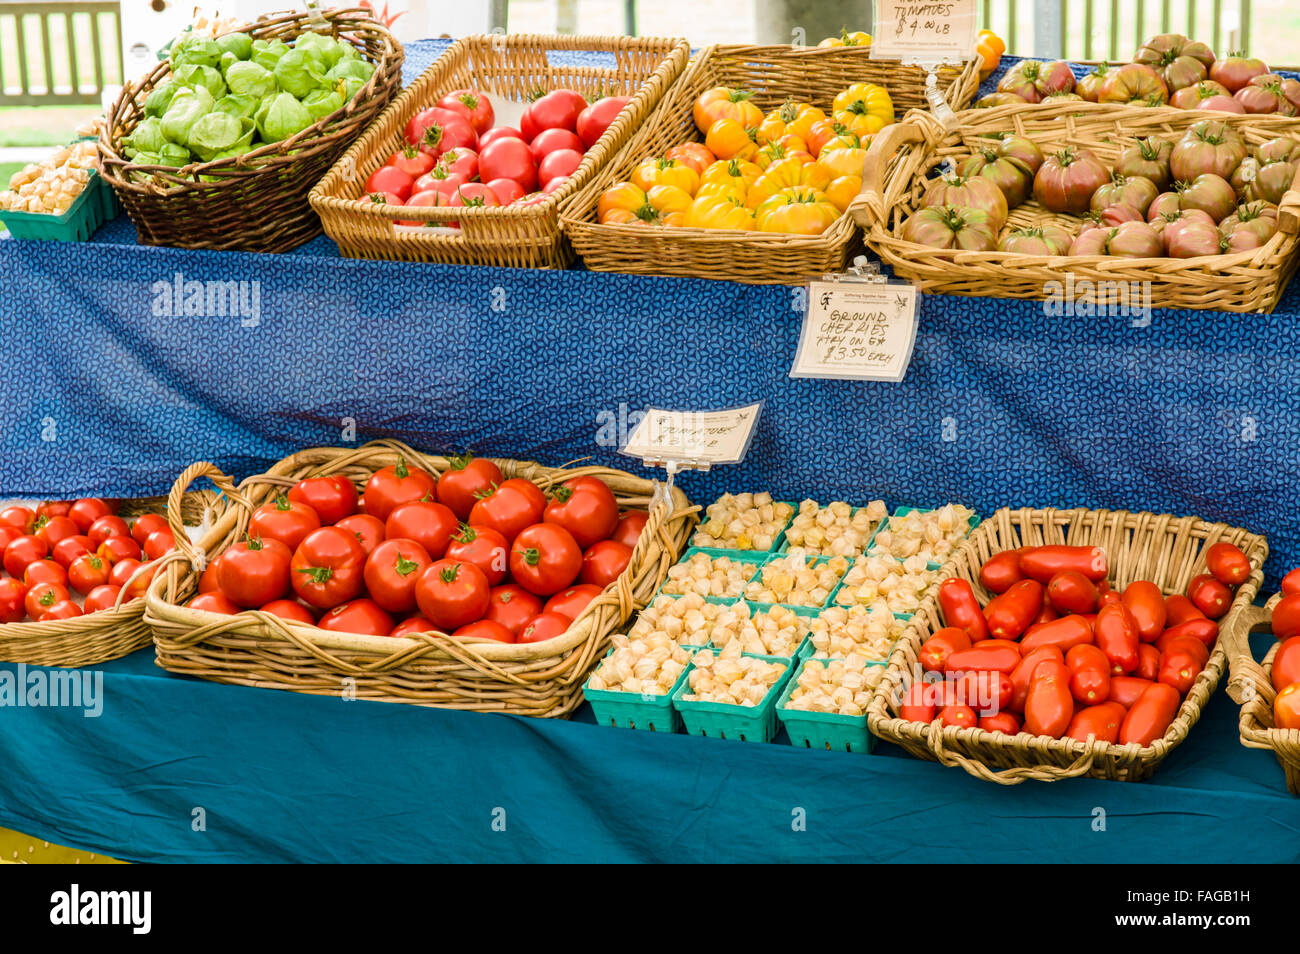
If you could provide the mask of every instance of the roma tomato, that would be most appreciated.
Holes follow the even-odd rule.
[[[24,604],[27,588],[18,580],[11,577],[0,578],[0,624],[19,622],[26,617],[26,608]]]
[[[1176,715],[1181,702],[1180,693],[1171,686],[1157,682],[1147,687],[1142,694],[1131,706],[1121,726],[1119,740],[1120,744],[1135,744],[1147,746],[1157,739],[1163,737]]]
[[[211,592],[199,594],[191,600],[188,606],[193,609],[225,615],[235,615],[241,612],[241,608],[219,592]]]
[[[1125,707],[1111,701],[1094,705],[1090,705],[1077,711],[1064,735],[1085,742],[1090,735],[1095,737],[1098,742],[1117,742],[1121,725],[1126,714]]]
[[[1138,664],[1132,675],[1144,680],[1154,681],[1158,675],[1161,658],[1160,650],[1153,644],[1141,643],[1138,648]]]
[[[1284,689],[1288,686],[1300,681],[1300,637],[1290,637],[1282,642],[1275,654],[1272,666],[1271,678],[1274,688],[1279,691]]]
[[[1219,629],[1218,625],[1215,621],[1203,618],[1192,620],[1167,628],[1157,640],[1155,646],[1161,650],[1173,639],[1181,636],[1192,637],[1208,648],[1213,646],[1217,640]]]
[[[975,727],[979,721],[975,711],[968,705],[944,705],[938,714],[939,722],[944,726],[953,726],[961,728]]]
[[[1093,628],[1096,646],[1109,661],[1112,675],[1121,675],[1134,672],[1139,666],[1140,658],[1139,654],[1140,640],[1137,623],[1131,612],[1121,601],[1102,607],[1098,612]]]
[[[277,540],[245,536],[245,540],[236,543],[224,551],[218,564],[218,586],[221,592],[236,604],[246,608],[257,608],[281,597],[290,590],[290,565],[293,555],[286,545]]]
[[[137,518],[132,525],[130,535],[141,547],[149,536],[156,531],[170,528],[167,520],[159,514],[147,513]]]
[[[1054,574],[1047,586],[1047,595],[1053,606],[1060,614],[1089,614],[1097,611],[1099,595],[1095,583],[1077,571],[1067,570]]]
[[[1072,614],[1052,621],[1033,625],[1026,630],[1020,642],[1022,651],[1027,653],[1044,646],[1052,645],[1066,653],[1078,646],[1094,644],[1094,637],[1092,627],[1084,617]]]
[[[384,539],[384,523],[373,515],[367,514],[354,514],[339,521],[335,526],[353,535],[361,546],[367,557]]]
[[[1104,653],[1092,644],[1081,644],[1073,647],[1066,653],[1066,664],[1070,671],[1070,689],[1074,698],[1083,705],[1096,705],[1105,702],[1109,697],[1111,663]]]
[[[1058,738],[1067,731],[1074,714],[1074,702],[1070,689],[1070,672],[1066,665],[1051,659],[1039,663],[1030,680],[1025,703],[1024,729],[1034,735],[1044,735]]]
[[[1017,639],[1030,626],[1042,607],[1044,587],[1041,583],[1031,578],[1013,584],[1005,593],[995,596],[984,609],[984,616],[987,622],[988,634],[996,638]]]
[[[485,526],[496,530],[509,541],[513,541],[516,536],[526,528],[541,521],[545,507],[545,498],[532,482],[512,478],[500,484],[476,502],[469,515],[469,524],[476,526]]]
[[[289,599],[276,599],[260,607],[260,611],[274,615],[287,621],[315,625],[316,617],[308,608],[295,600]]]
[[[604,482],[595,477],[587,476],[568,480],[552,491],[552,498],[543,511],[543,521],[565,527],[583,550],[611,536],[618,524],[619,510],[614,494]]]
[[[396,507],[405,503],[423,500],[436,501],[436,481],[429,473],[419,468],[409,467],[400,456],[398,462],[376,471],[367,482],[363,497],[365,512],[385,522]]]
[[[481,147],[478,157],[480,178],[486,182],[501,178],[515,180],[527,194],[538,187],[537,164],[528,145],[521,138],[501,137]]]
[[[1001,732],[1008,735],[1016,735],[1022,730],[1021,721],[1013,712],[1003,711],[992,715],[980,716],[978,724],[979,728],[992,732]]]
[[[986,621],[968,581],[953,577],[943,581],[939,586],[938,599],[945,625],[965,629],[973,642],[988,638],[989,633]]]
[[[648,514],[641,511],[628,511],[620,516],[618,523],[610,538],[631,547],[635,547],[648,521]]]
[[[1120,676],[1111,678],[1111,689],[1108,701],[1116,702],[1128,708],[1132,706],[1151,685],[1155,685],[1155,681],[1131,676]]]
[[[1107,557],[1101,547],[1050,545],[1028,549],[1021,556],[1020,564],[1022,573],[1027,577],[1047,585],[1053,576],[1063,571],[1072,570],[1081,574],[1094,583],[1105,579],[1108,571]]]
[[[631,561],[632,548],[622,543],[612,540],[603,540],[588,548],[582,556],[582,563],[579,578],[582,583],[595,585],[602,588],[609,585],[621,575]]]
[[[1280,590],[1284,595],[1290,595],[1296,593],[1300,593],[1300,568],[1296,568],[1288,572],[1281,581]]]
[[[413,539],[390,538],[379,544],[367,557],[363,573],[366,589],[373,600],[382,608],[391,613],[410,613],[416,606],[415,589],[419,579],[433,561],[425,548]]]
[[[476,565],[443,559],[435,562],[422,574],[416,586],[416,600],[422,614],[438,626],[449,632],[483,617],[488,608],[491,589],[483,572]]]
[[[544,641],[563,634],[569,627],[571,620],[561,614],[553,612],[542,612],[528,621],[522,630],[518,633],[517,641],[521,643],[535,643]]]
[[[5,549],[3,560],[5,570],[12,576],[21,579],[28,565],[37,560],[43,559],[50,553],[46,542],[35,535],[29,534],[14,539]]]
[[[1205,555],[1208,569],[1219,582],[1231,587],[1239,586],[1249,579],[1251,569],[1249,561],[1244,552],[1234,545],[1226,542],[1218,542],[1208,548]]]
[[[76,525],[80,533],[87,534],[90,528],[99,518],[112,515],[112,510],[107,502],[100,498],[82,498],[74,502],[70,507],[67,514]]]
[[[936,686],[919,679],[912,682],[905,691],[899,710],[899,717],[906,721],[929,723],[936,718]]]
[[[502,623],[513,633],[518,635],[534,617],[543,612],[543,605],[540,599],[517,584],[511,583],[492,588],[489,601],[489,606],[483,617]]]
[[[510,554],[510,571],[514,580],[535,595],[548,596],[558,592],[573,583],[584,568],[584,558],[581,549],[570,532],[558,525],[543,523],[524,528],[513,541]]]
[[[248,535],[266,540],[276,540],[293,552],[308,535],[321,526],[321,522],[316,512],[306,504],[293,501],[286,494],[279,494],[276,498],[258,507],[249,520]]]
[[[1064,656],[1060,649],[1053,646],[1046,646],[1026,654],[1011,675],[1012,690],[1011,708],[1016,711],[1023,712],[1024,706],[1032,676],[1040,663],[1050,660],[1064,665]]]
[[[106,539],[112,536],[131,536],[131,530],[123,519],[115,515],[110,514],[101,517],[94,521],[85,533],[85,538],[90,541],[89,549],[95,548]]]
[[[288,490],[287,496],[290,501],[307,506],[315,513],[321,525],[332,525],[356,512],[359,500],[356,488],[348,477],[342,474],[303,479]]]
[[[67,571],[67,579],[73,589],[77,592],[84,595],[97,587],[108,583],[111,566],[105,561],[93,554],[84,554],[73,561]]]
[[[1172,627],[1191,620],[1208,618],[1184,595],[1180,594],[1171,594],[1165,598],[1166,612],[1165,627]]]
[[[966,630],[956,627],[944,627],[934,633],[926,640],[919,653],[919,660],[926,671],[944,672],[946,660],[952,653],[962,650],[970,649],[972,644]]]
[[[989,647],[976,647],[950,652],[944,662],[944,671],[948,673],[981,671],[985,672],[996,671],[1010,674],[1021,662],[1021,655],[1014,647],[1002,646]]]
[[[493,528],[461,524],[457,533],[453,535],[446,549],[446,555],[449,559],[476,564],[484,573],[492,586],[496,586],[505,580],[509,567],[509,543],[502,534]]]
[[[432,559],[440,559],[446,554],[449,542],[459,526],[455,514],[446,505],[428,500],[418,500],[397,505],[389,514],[385,523],[385,538],[390,540],[396,538],[413,540],[420,544]]]
[[[362,591],[365,555],[361,545],[353,534],[337,526],[316,529],[307,535],[294,553],[291,562],[291,585],[298,597],[311,606],[321,609],[329,609],[358,597]]]
[[[121,588],[110,584],[104,584],[93,589],[87,594],[83,606],[84,613],[89,614],[114,608]],[[0,610],[0,621],[4,621],[2,610]],[[0,604],[4,595],[0,591]]]
[[[324,613],[316,624],[320,628],[331,631],[377,636],[388,636],[394,627],[394,622],[391,616],[372,600],[362,597],[333,607]]]
[[[450,508],[460,522],[467,521],[474,505],[481,495],[489,493],[492,487],[501,483],[504,479],[499,467],[491,461],[467,455],[449,458],[449,467],[439,475],[437,482],[437,500]]]
[[[1188,596],[1196,607],[1210,619],[1219,619],[1227,613],[1232,603],[1232,591],[1224,584],[1207,573],[1192,578],[1188,585]]]
[[[545,604],[544,611],[557,613],[575,620],[585,609],[592,600],[601,594],[603,588],[592,584],[580,584],[568,588],[552,596]]]
[[[1194,653],[1181,651],[1169,651],[1162,656],[1156,682],[1171,686],[1177,690],[1180,696],[1187,695],[1205,665],[1204,660]]]
[[[1150,581],[1136,580],[1128,585],[1122,595],[1122,601],[1131,613],[1137,625],[1140,640],[1144,642],[1154,642],[1164,629],[1167,613],[1163,595],[1158,587]]]
[[[1010,550],[995,554],[982,564],[979,575],[981,585],[994,594],[1004,593],[1010,586],[1024,578],[1020,568],[1020,550]]]
[[[457,628],[452,635],[458,638],[466,638],[485,639],[507,643],[516,643],[516,635],[501,623],[487,619],[481,619]]]
[[[61,540],[52,549],[50,555],[54,562],[67,569],[73,561],[84,554],[94,552],[97,546],[89,536],[75,535]]]
[[[585,148],[590,149],[599,139],[622,111],[630,102],[630,98],[623,96],[611,96],[598,99],[588,106],[579,114],[575,127],[578,135],[584,144]]]

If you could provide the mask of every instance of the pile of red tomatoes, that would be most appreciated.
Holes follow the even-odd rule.
[[[34,508],[14,504],[0,511],[0,550],[6,575],[0,575],[0,623],[17,623],[28,619],[38,622],[70,619],[115,607],[122,589],[127,589],[123,602],[142,597],[156,570],[149,565],[176,546],[166,518],[148,512],[129,523],[117,514],[117,502],[93,497],[70,501],[47,501]]]
[[[405,126],[404,145],[365,181],[365,191],[373,201],[408,207],[490,207],[537,204],[569,179],[584,157],[630,100],[626,97],[603,97],[589,104],[576,90],[558,89],[540,96],[524,109],[519,128],[495,125],[495,113],[489,97],[481,91],[462,89],[449,93],[433,105],[416,113]],[[426,224],[416,220],[399,220],[397,224],[418,226]]]
[[[574,477],[546,493],[527,478],[505,478],[498,466],[487,459],[464,457],[438,475],[400,461],[374,472],[362,492],[343,474],[306,478],[253,512],[244,538],[225,549],[203,572],[192,608],[231,615],[250,608],[336,632],[399,637],[425,632],[514,643],[539,642],[561,634],[598,594],[625,570],[647,517],[644,512],[621,513],[612,490],[595,476]]]
[[[1191,578],[1185,595],[1164,595],[1155,583],[1138,579],[1119,592],[1107,584],[1107,558],[1102,548],[1055,545],[1009,550],[994,555],[980,567],[980,583],[994,596],[981,608],[969,581],[954,577],[941,583],[937,599],[946,625],[927,638],[918,656],[925,675],[908,685],[899,711],[902,719],[998,731],[1125,744],[1149,745],[1168,731],[1183,701],[1207,663],[1219,634],[1218,620],[1229,611],[1235,588],[1250,578],[1251,566],[1243,551],[1222,541],[1206,549],[1207,573]]]

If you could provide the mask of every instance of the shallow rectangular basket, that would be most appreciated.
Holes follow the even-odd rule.
[[[1239,734],[1243,746],[1272,751],[1283,770],[1289,791],[1300,796],[1300,729],[1287,730],[1275,728],[1273,708],[1276,692],[1272,683],[1272,667],[1280,642],[1274,642],[1262,662],[1256,662],[1249,644],[1249,635],[1252,630],[1264,628],[1271,620],[1273,609],[1283,595],[1278,593],[1263,607],[1250,607],[1243,615],[1242,622],[1231,631],[1229,651],[1230,677],[1227,690],[1230,697],[1241,706],[1239,718]]]
[[[492,35],[471,36],[458,41],[405,90],[312,190],[309,198],[330,237],[345,255],[358,258],[501,266],[561,268],[572,262],[572,251],[560,233],[559,213],[641,123],[686,67],[690,45],[679,39],[588,36]],[[633,99],[589,151],[574,174],[549,197],[534,205],[468,209],[428,208],[410,209],[373,203],[364,195],[364,180],[404,143],[404,127],[413,115],[457,88],[471,88],[519,102],[537,91],[568,87],[590,98],[600,95],[626,95]],[[599,67],[565,62],[564,54],[582,51],[610,54],[612,65]],[[426,222],[430,227],[460,223],[458,232],[424,232],[395,226],[397,220]]]
[[[242,29],[254,38],[290,40],[306,32],[320,31],[352,44],[376,69],[361,91],[341,109],[284,141],[260,146],[242,156],[179,168],[134,165],[122,151],[122,142],[144,118],[144,102],[150,91],[170,75],[169,61],[163,61],[141,81],[126,86],[109,113],[99,144],[102,172],[136,226],[141,243],[185,248],[266,252],[290,251],[320,234],[322,225],[306,199],[312,186],[392,100],[401,86],[402,46],[364,9],[269,14]]]
[[[151,642],[150,630],[143,620],[144,600],[136,599],[113,608],[71,619],[45,622],[23,622],[0,625],[0,661],[44,666],[79,667],[94,665],[124,656],[143,648]],[[207,491],[190,492],[177,500],[179,513],[177,536],[184,536],[183,526],[199,526],[209,521],[224,507],[224,500]],[[168,502],[164,497],[124,500],[118,514],[127,518],[150,512],[163,512]]]
[[[1191,259],[1096,256],[1035,256],[1017,253],[944,250],[903,240],[903,223],[919,208],[932,176],[948,160],[958,167],[977,144],[994,135],[1013,134],[1031,139],[1046,153],[1068,146],[1088,149],[1109,166],[1134,139],[1151,136],[1175,141],[1190,127],[1211,117],[1204,111],[1071,102],[1052,105],[1032,104],[995,110],[973,109],[960,113],[960,131],[950,134],[926,112],[916,111],[875,138],[866,158],[862,196],[851,211],[865,232],[866,245],[901,277],[929,293],[1044,300],[1071,287],[1081,300],[1141,307],[1133,288],[1149,282],[1151,307],[1210,309],[1239,312],[1269,312],[1275,307],[1296,267],[1300,221],[1300,174],[1280,203],[1278,232],[1260,249]],[[1249,146],[1294,133],[1297,121],[1281,117],[1214,113],[1212,118],[1235,127]],[[1032,199],[1012,211],[1002,232],[1051,223],[1077,233],[1081,218],[1050,213]]]
[[[506,477],[525,477],[544,489],[577,476],[596,476],[611,487],[622,508],[649,510],[649,518],[624,573],[591,602],[565,633],[545,641],[521,645],[421,633],[406,639],[334,633],[253,610],[228,617],[184,606],[196,593],[202,566],[242,538],[253,510],[302,478],[343,473],[361,489],[374,472],[401,459],[437,475],[451,466],[446,457],[424,454],[396,441],[377,441],[353,449],[319,448],[300,451],[241,483],[230,504],[198,548],[184,546],[160,572],[147,592],[145,619],[154,634],[158,665],[170,671],[231,684],[452,708],[540,716],[565,716],[582,702],[582,685],[607,648],[610,634],[647,603],[684,546],[694,524],[696,509],[677,488],[667,504],[650,505],[659,486],[647,479],[603,467],[550,468],[533,462],[496,459]],[[206,475],[225,488],[229,481],[211,464],[200,461],[181,474],[170,494],[174,500],[193,482]]]
[[[618,181],[627,179],[642,159],[657,156],[683,141],[704,139],[693,121],[693,104],[698,96],[715,85],[753,90],[753,102],[765,113],[792,98],[827,108],[839,92],[854,83],[873,82],[887,88],[897,112],[926,107],[924,70],[890,61],[871,60],[867,48],[806,49],[787,46],[715,45],[698,52],[686,71],[636,133],[563,213],[563,227],[586,266],[594,270],[726,280],[754,284],[793,284],[843,269],[860,246],[854,220],[846,212],[822,234],[814,236],[676,227],[667,228],[625,224],[600,224],[595,217],[599,196]],[[947,100],[956,110],[966,106],[978,87],[978,64],[973,59],[961,70],[945,66],[938,75]]]
[[[983,780],[1011,786],[1027,780],[1052,781],[1082,776],[1135,782],[1149,778],[1172,749],[1184,741],[1226,669],[1232,630],[1244,622],[1263,578],[1262,565],[1268,554],[1266,538],[1243,529],[1195,518],[1107,510],[1001,509],[978,527],[945,565],[939,577],[967,579],[982,606],[992,597],[979,582],[979,567],[994,554],[1024,546],[1059,544],[1102,547],[1108,557],[1108,582],[1117,590],[1138,579],[1153,581],[1166,594],[1183,593],[1190,578],[1206,571],[1204,550],[1220,540],[1240,546],[1252,565],[1251,577],[1237,590],[1230,610],[1220,622],[1220,638],[1165,735],[1148,746],[1054,739],[1022,733],[1012,736],[980,729],[919,723],[898,718],[898,702],[914,674],[920,671],[918,655],[922,642],[944,625],[937,603],[937,588],[924,600],[896,646],[868,712],[868,725],[878,738],[897,743],[915,756],[958,767]]]

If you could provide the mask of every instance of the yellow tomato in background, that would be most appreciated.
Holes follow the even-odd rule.
[[[749,99],[754,95],[751,91],[718,86],[706,91],[696,99],[693,109],[693,116],[696,126],[704,134],[720,119],[733,119],[745,128],[758,126],[763,120],[763,114]]]
[[[789,158],[794,158],[801,162],[811,162],[815,159],[811,152],[801,149],[790,149],[780,143],[770,143],[760,149],[753,159],[754,163],[764,170],[776,162]]]
[[[686,226],[690,227],[752,231],[756,228],[755,214],[733,196],[721,195],[707,195],[695,199],[686,217]]]
[[[830,173],[832,178],[848,175],[861,175],[868,150],[861,148],[842,147],[824,149],[815,162]]]
[[[819,192],[829,185],[832,177],[828,171],[814,163],[801,163],[797,159],[787,158],[771,165],[750,188],[746,197],[746,204],[751,208],[757,208],[772,195],[793,187],[802,187]]]
[[[709,127],[705,141],[705,146],[721,160],[736,158],[750,161],[756,155],[759,148],[750,135],[750,131],[733,119],[724,118],[716,121]]]
[[[699,174],[703,173],[704,169],[716,161],[716,156],[701,143],[688,141],[675,146],[666,151],[665,158],[677,160],[689,166]]]
[[[699,175],[693,168],[681,161],[667,158],[650,158],[642,161],[634,170],[631,176],[631,183],[648,192],[655,185],[671,185],[693,195],[699,184]]]
[[[814,123],[826,118],[823,111],[808,103],[797,103],[790,101],[767,114],[756,133],[756,140],[760,146],[780,140],[783,136],[792,135],[803,140]]]
[[[850,47],[858,46],[863,47],[870,47],[872,40],[871,34],[861,31],[850,32],[843,28],[839,37],[828,37],[820,41],[818,45],[819,48]]]
[[[700,180],[702,187],[706,185],[719,185],[737,189],[743,197],[749,187],[762,175],[763,170],[753,162],[737,159],[717,161],[706,169]]]
[[[859,135],[869,135],[879,132],[884,126],[894,123],[895,115],[892,100],[884,87],[871,83],[859,83],[848,87],[835,97],[832,114],[834,121]]]
[[[990,30],[985,29],[978,32],[975,54],[981,61],[981,76],[986,77],[996,70],[1000,63],[1001,57],[1005,52],[1005,44],[997,34]]]
[[[838,219],[840,213],[823,193],[805,188],[789,188],[768,197],[754,212],[758,230],[768,232],[781,232],[808,235],[819,235]]]

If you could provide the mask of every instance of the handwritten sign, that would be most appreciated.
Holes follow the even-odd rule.
[[[631,434],[620,453],[639,458],[648,463],[663,463],[671,461],[706,469],[713,464],[737,463],[743,460],[748,450],[762,407],[760,402],[749,406],[712,411],[679,411],[648,408],[644,417]]]
[[[965,62],[974,55],[976,36],[976,0],[941,0],[937,2],[901,2],[897,0],[875,0],[875,14],[871,58],[896,60],[924,65]]]
[[[911,285],[876,282],[849,282],[813,282],[809,283],[808,306],[794,363],[790,377],[872,380],[897,382],[902,380],[910,363],[917,329],[917,290]]]

